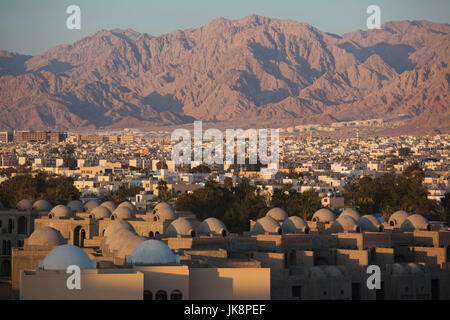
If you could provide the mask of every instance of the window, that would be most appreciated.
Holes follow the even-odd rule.
[[[14,225],[13,227],[13,220],[11,219],[9,219],[8,228],[8,233],[12,233],[13,229]]]
[[[27,234],[27,218],[23,216],[20,216],[18,220],[18,234]]]
[[[172,291],[170,296],[170,300],[182,300],[182,295],[181,291],[177,290],[173,290],[175,291]]]
[[[167,294],[164,290],[159,290],[156,294],[155,296],[155,300],[167,300]]]
[[[360,291],[360,283],[352,283],[352,300],[360,300],[361,296]]]
[[[152,238],[154,237],[154,235],[153,231],[150,231],[149,233],[149,237]]]
[[[145,290],[144,293],[144,300],[153,300],[153,296],[151,291],[149,290]]]
[[[291,290],[292,292],[292,297],[301,300],[301,286],[292,286]]]

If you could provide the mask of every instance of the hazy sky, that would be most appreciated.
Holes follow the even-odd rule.
[[[218,16],[230,19],[238,19],[253,13],[273,18],[290,19],[308,23],[324,31],[340,34],[360,29],[366,29],[366,8],[373,3],[380,6],[382,23],[394,20],[429,20],[437,22],[450,23],[450,0],[300,0],[163,0],[157,1],[149,0],[0,0],[0,48],[10,51],[15,51],[26,54],[34,54],[42,52],[55,45],[72,42],[100,29],[128,28],[154,35],[159,35],[178,29],[184,29],[202,26]],[[71,3],[81,7],[81,30],[67,30],[66,25],[67,14],[66,9]]]

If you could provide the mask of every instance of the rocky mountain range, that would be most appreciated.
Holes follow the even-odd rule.
[[[387,120],[402,118],[413,128],[428,128],[450,131],[449,85],[450,81],[450,25],[423,21],[397,21],[383,24],[381,29],[348,33],[341,36],[321,31],[311,25],[290,20],[280,20],[253,15],[238,20],[216,19],[201,28],[176,31],[156,37],[129,30],[101,30],[69,45],[60,45],[33,57],[0,50],[0,129],[45,129],[78,130],[97,128],[151,127],[157,125],[190,123],[195,119],[214,121],[278,121],[289,119],[298,124],[319,123],[325,124],[340,121],[380,118]]]

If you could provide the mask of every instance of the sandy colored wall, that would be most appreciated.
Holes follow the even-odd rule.
[[[219,299],[232,300],[241,300],[245,299],[256,300],[266,300],[270,299],[270,269],[266,268],[190,268],[190,300],[201,300],[210,299],[215,300]]]

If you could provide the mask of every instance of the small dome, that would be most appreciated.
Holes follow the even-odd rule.
[[[379,220],[374,216],[372,215],[364,215],[359,219],[358,223],[363,231],[377,232],[381,232],[383,231],[383,227]]]
[[[173,252],[164,242],[157,240],[147,240],[140,243],[126,259],[127,263],[138,265],[170,264],[174,264],[178,262],[177,256]]]
[[[128,201],[123,201],[125,202],[120,203],[118,207],[119,208],[124,207],[128,208],[132,211],[133,215],[136,214],[136,208],[133,204]]]
[[[55,248],[48,253],[44,260],[40,262],[40,266],[45,270],[66,270],[68,266],[72,265],[76,265],[80,267],[80,269],[96,269],[96,261],[90,259],[88,255],[80,248],[75,245],[65,245],[61,245]]]
[[[406,211],[400,210],[395,212],[390,216],[390,217],[388,221],[389,225],[392,226],[396,227],[400,227],[409,215]]]
[[[114,252],[116,256],[126,259],[126,255],[130,255],[138,245],[146,240],[146,238],[139,236],[134,232],[127,230],[120,230],[117,234],[109,236],[107,240],[107,243],[109,250]]]
[[[67,207],[63,205],[57,205],[51,210],[49,215],[53,218],[54,217],[59,218],[63,218],[72,217],[73,215],[72,211]]]
[[[288,217],[288,213],[287,215],[286,211],[281,208],[276,207],[271,209],[267,212],[266,216],[270,217],[280,222],[286,220]]]
[[[37,200],[33,205],[33,210],[40,212],[45,211],[49,212],[52,208],[52,205],[46,200]]]
[[[155,215],[154,218],[155,221],[159,221],[157,220],[163,221],[170,220],[174,220],[178,218],[177,214],[175,213],[171,206],[166,203],[159,203],[153,210],[151,213]]]
[[[423,266],[419,264],[415,263],[408,263],[407,266],[408,269],[411,274],[419,274],[424,273]]]
[[[113,212],[111,217],[115,220],[123,220],[135,218],[133,211],[126,206],[119,206]]]
[[[283,222],[282,227],[283,232],[286,233],[309,233],[309,228],[307,224],[301,217],[297,216],[291,216]]]
[[[336,266],[326,266],[325,269],[326,274],[330,277],[336,278],[334,277],[342,277],[343,275],[341,270]]]
[[[316,211],[313,216],[312,219],[313,222],[321,222],[325,223],[334,221],[336,218],[334,213],[330,210],[326,208],[323,208]]]
[[[269,216],[265,216],[265,217],[258,219],[254,225],[253,226],[251,232],[254,234],[258,234],[273,233],[282,234],[282,230],[279,223],[274,219]]]
[[[360,214],[353,208],[346,208],[346,209],[342,211],[342,213],[338,216],[340,217],[349,216],[356,220],[357,222],[360,218]]]
[[[344,215],[335,220],[331,226],[328,230],[328,232],[333,233],[340,233],[355,232],[359,232],[361,231],[360,227],[355,219],[350,216],[346,216]]]
[[[51,227],[44,226],[35,230],[30,236],[27,240],[27,245],[38,246],[58,246],[66,243],[64,238],[59,231]]]
[[[31,200],[26,199],[22,199],[24,200],[21,200],[17,203],[16,208],[18,210],[24,211],[27,210],[31,210],[33,208],[33,204]],[[3,207],[2,205],[1,207]]]
[[[102,207],[106,207],[110,212],[112,212],[117,208],[116,204],[112,201],[106,201],[101,204]]]
[[[104,219],[109,218],[111,215],[111,213],[107,207],[103,206],[99,206],[91,210],[91,214],[93,214],[95,218],[96,219],[98,220],[103,218]]]
[[[427,219],[421,215],[417,214],[413,214],[415,215],[408,216],[402,224],[401,226],[401,230],[407,232],[411,232],[415,230],[430,230],[430,225]]]
[[[180,217],[173,221],[168,227],[166,233],[169,237],[175,237],[179,235],[186,236],[190,236],[194,237],[196,234],[195,230],[194,232],[194,227],[192,224],[188,219]]]
[[[76,213],[83,212],[83,203],[79,200],[73,200],[68,203],[67,206],[72,212]]]
[[[84,204],[83,209],[84,212],[88,212],[88,213],[92,211],[92,210],[98,206],[99,206],[98,202],[94,200],[90,200]]]
[[[197,231],[198,234],[213,234],[225,236],[228,234],[227,229],[223,222],[216,218],[212,217],[206,219],[198,226]]]
[[[314,266],[309,269],[308,274],[309,278],[313,280],[321,280],[326,278],[326,276],[325,272],[322,270],[323,269],[317,266]]]
[[[128,222],[124,220],[118,220],[109,224],[105,231],[103,235],[104,237],[108,237],[111,235],[118,233],[119,230],[121,230],[125,229],[131,231],[135,233],[135,230],[133,226]]]
[[[398,263],[394,263],[393,265],[392,263],[390,270],[391,268],[391,274],[398,275],[402,275],[407,274],[407,272],[404,267],[400,264]]]
[[[155,206],[153,210],[158,211],[156,210],[167,209],[165,208],[169,209],[172,209],[172,207],[166,202],[161,202],[159,203]]]

